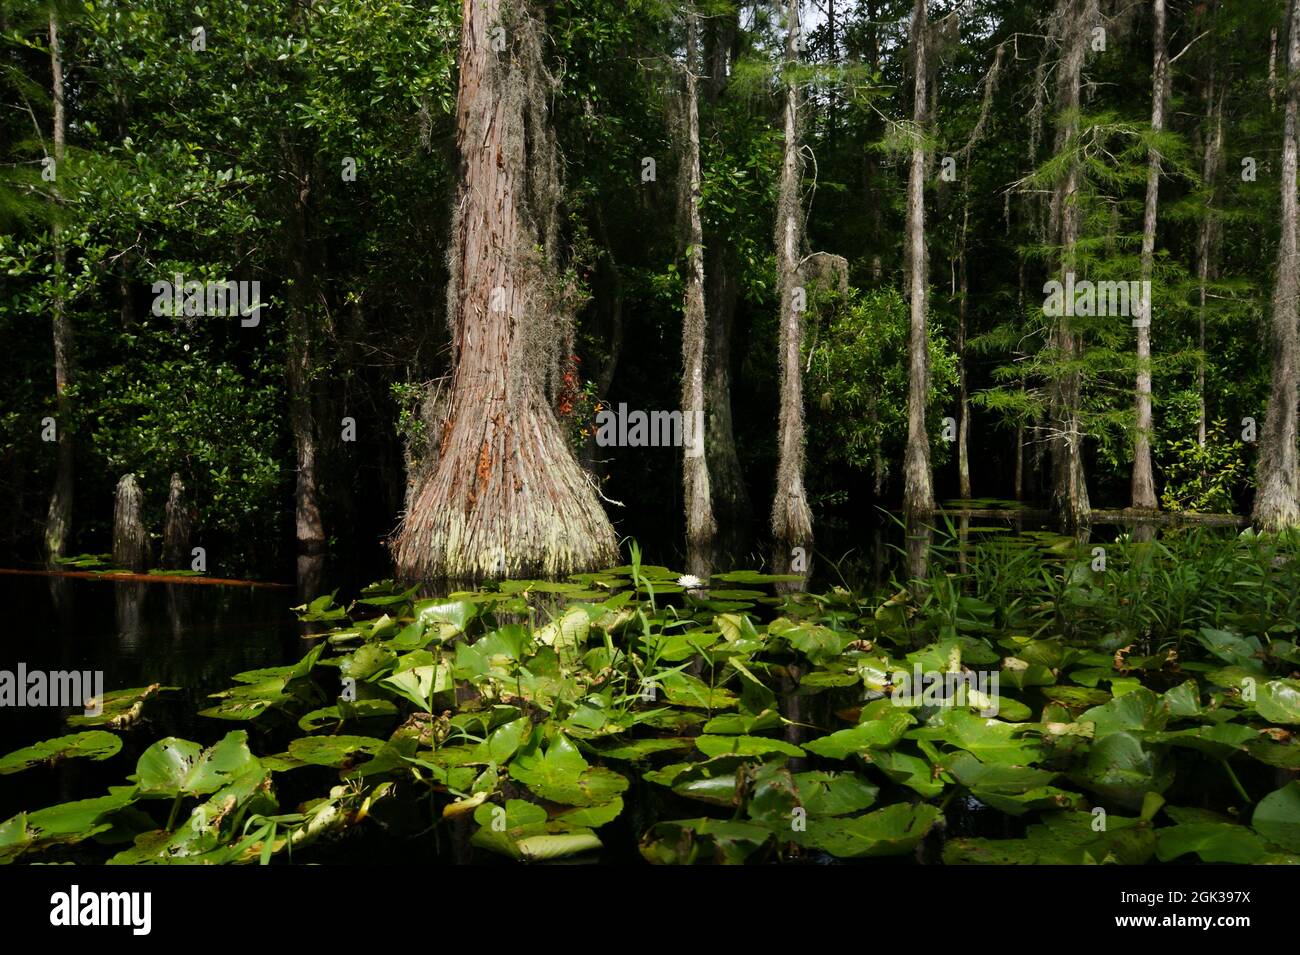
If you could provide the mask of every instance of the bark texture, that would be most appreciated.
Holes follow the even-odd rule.
[[[1197,369],[1198,419],[1198,443],[1203,448],[1207,442],[1206,362],[1205,358],[1208,284],[1214,273],[1214,260],[1219,232],[1217,214],[1215,210],[1216,191],[1215,186],[1222,160],[1223,144],[1223,91],[1217,88],[1217,64],[1213,50],[1206,90],[1206,128],[1201,173],[1203,186],[1207,191],[1205,211],[1199,222],[1196,253],[1199,301],[1198,308],[1198,345],[1199,353]]]
[[[713,515],[705,434],[705,377],[706,317],[704,295],[704,253],[700,211],[701,181],[697,76],[697,17],[692,9],[687,15],[687,54],[685,74],[685,150],[682,181],[685,207],[687,268],[683,310],[681,403],[684,441],[683,483],[688,573],[705,580],[711,574],[716,526]]]
[[[190,554],[190,543],[193,521],[191,508],[186,496],[185,486],[179,474],[173,473],[170,480],[169,494],[166,506],[161,566],[171,569],[188,567]]]
[[[927,72],[926,54],[928,19],[927,0],[916,0],[911,23],[914,69],[913,143],[908,188],[906,226],[908,249],[910,312],[908,413],[908,435],[904,463],[904,510],[909,520],[915,516],[928,516],[934,506],[928,435],[926,427],[926,408],[929,386],[927,315],[928,286],[924,194],[926,159],[924,132],[926,124]]]
[[[1297,387],[1300,376],[1300,333],[1297,298],[1300,291],[1300,222],[1297,210],[1297,185],[1298,113],[1300,109],[1300,0],[1290,0],[1288,11],[1287,74],[1288,78],[1281,169],[1280,236],[1276,277],[1271,306],[1271,382],[1269,403],[1259,438],[1259,455],[1256,474],[1257,492],[1252,515],[1262,529],[1273,531],[1300,525],[1300,490],[1297,472]]]
[[[1060,367],[1050,381],[1049,414],[1053,510],[1066,530],[1077,529],[1090,521],[1090,506],[1084,468],[1080,411],[1083,375],[1079,366],[1083,344],[1068,315],[1057,319],[1053,333],[1053,344]],[[1060,0],[1056,11],[1061,45],[1056,94],[1059,120],[1056,142],[1056,154],[1076,148],[1083,66],[1090,26],[1099,19],[1097,0]],[[1049,215],[1059,252],[1060,282],[1075,268],[1079,228],[1079,211],[1077,204],[1081,173],[1078,160],[1074,157],[1053,189]]]
[[[504,8],[499,0],[464,0],[457,105],[457,142],[461,178],[454,206],[448,308],[455,365],[442,432],[430,437],[438,443],[437,464],[415,494],[392,546],[399,574],[410,577],[475,579],[538,574],[557,576],[610,564],[617,555],[615,534],[585,473],[580,469],[544,396],[545,368],[558,340],[554,329],[563,321],[552,292],[558,197],[558,159],[547,120],[548,78],[542,60],[542,26],[519,4]],[[493,36],[506,38],[505,50],[492,50]]]
[[[1145,311],[1137,328],[1137,371],[1135,393],[1136,414],[1131,492],[1132,507],[1136,509],[1154,509],[1158,508],[1152,463],[1151,438],[1153,428],[1151,362],[1151,327],[1154,320],[1152,301],[1145,301]],[[1162,133],[1164,126],[1164,110],[1168,77],[1168,62],[1165,44],[1166,11],[1165,0],[1153,0],[1153,43],[1154,49],[1151,126],[1153,133]],[[1162,156],[1156,148],[1149,151],[1145,199],[1141,262],[1142,281],[1147,284],[1152,278]]]
[[[803,244],[803,221],[800,197],[802,171],[799,134],[799,89],[793,69],[798,57],[799,13],[796,0],[788,0],[785,57],[784,151],[775,232],[780,303],[779,323],[780,377],[780,396],[777,479],[772,513],[773,563],[777,573],[809,573],[814,533],[804,480],[805,425],[802,392],[801,348],[803,333],[803,313],[795,293],[801,282],[800,257]],[[801,567],[796,549],[801,549],[803,560]]]
[[[134,475],[129,473],[122,476],[117,484],[113,522],[112,558],[114,565],[140,574],[147,568],[149,555],[149,537],[143,522],[143,496]]]
[[[58,178],[62,174],[66,139],[66,127],[63,64],[57,17],[52,11],[49,21],[49,37],[52,80],[53,126],[52,136],[55,179],[50,193],[56,206],[51,222],[51,239],[54,259],[53,263],[54,295],[51,307],[56,398],[56,471],[54,487],[49,504],[44,532],[44,550],[49,560],[63,556],[70,535],[73,500],[75,452],[71,427],[71,405],[67,390],[72,376],[73,332],[65,301],[65,252],[61,231]]]

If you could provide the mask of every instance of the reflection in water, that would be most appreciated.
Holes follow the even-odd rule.
[[[1149,543],[1155,540],[1156,532],[1156,528],[1154,524],[1147,523],[1134,525],[1131,532],[1131,538],[1134,542],[1143,543]]]
[[[297,559],[297,592],[299,600],[305,603],[320,595],[323,591],[322,583],[325,558],[323,554],[300,554]]]
[[[921,526],[909,525],[906,531],[906,553],[908,578],[915,592],[919,593],[919,589],[927,576],[929,556],[934,534],[932,527],[927,524]]]
[[[142,609],[146,598],[147,588],[154,585],[137,582],[114,582],[113,586],[115,594],[115,604],[118,645],[123,650],[129,652],[136,650],[140,644],[142,636]]]

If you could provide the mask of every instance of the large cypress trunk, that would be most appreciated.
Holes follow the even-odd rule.
[[[1300,489],[1297,485],[1297,385],[1300,374],[1300,329],[1297,325],[1297,297],[1300,292],[1300,221],[1297,217],[1297,142],[1300,105],[1300,0],[1290,0],[1287,61],[1288,81],[1281,168],[1280,236],[1276,277],[1271,306],[1271,383],[1269,403],[1260,436],[1254,521],[1267,531],[1300,525]]]
[[[44,550],[50,560],[63,556],[71,529],[74,482],[74,448],[71,424],[71,404],[67,392],[72,372],[73,336],[71,322],[66,313],[65,292],[65,252],[61,232],[60,211],[57,207],[51,221],[51,238],[54,260],[54,298],[51,306],[57,415],[56,474],[44,531]],[[51,11],[49,22],[50,55],[52,76],[54,185],[51,191],[56,207],[59,200],[57,177],[63,174],[66,132],[63,68],[57,16]]]
[[[1063,367],[1053,374],[1049,390],[1052,465],[1053,509],[1065,530],[1077,530],[1090,522],[1090,506],[1084,470],[1080,410],[1082,395],[1082,372],[1075,367],[1084,346],[1067,315],[1057,318],[1053,336],[1057,359]],[[1060,0],[1057,11],[1062,47],[1056,94],[1059,121],[1056,142],[1056,154],[1076,148],[1082,72],[1089,27],[1098,20],[1097,0]],[[1076,204],[1081,173],[1077,159],[1071,158],[1052,192],[1050,216],[1059,251],[1060,280],[1064,283],[1066,273],[1075,269],[1079,227],[1079,211]]]
[[[704,580],[711,574],[716,526],[713,516],[704,426],[706,317],[704,295],[704,255],[700,208],[701,182],[697,80],[697,17],[692,9],[687,15],[687,55],[685,75],[685,112],[686,124],[683,189],[687,228],[687,272],[685,288],[682,340],[683,369],[681,391],[684,443],[683,484],[687,550],[687,570]]]
[[[785,50],[784,150],[775,233],[780,301],[780,401],[778,447],[779,458],[772,517],[774,564],[777,573],[810,572],[813,533],[804,480],[804,421],[801,350],[804,317],[796,302],[795,289],[800,285],[800,255],[803,243],[803,223],[800,205],[801,163],[799,152],[799,90],[793,68],[797,59],[798,9],[796,0],[789,0],[787,7],[788,29]],[[796,547],[802,552],[803,562],[799,562]]]
[[[398,573],[409,577],[473,579],[506,574],[561,575],[608,564],[617,554],[615,535],[590,483],[579,467],[544,396],[542,362],[553,352],[559,315],[547,292],[555,240],[552,226],[558,183],[552,180],[557,163],[547,123],[540,25],[517,3],[504,12],[500,0],[464,0],[456,121],[461,180],[454,207],[448,307],[455,365],[441,433],[430,437],[439,443],[437,465],[418,488],[393,544]],[[498,28],[504,29],[505,50],[492,51]]]
[[[927,95],[926,33],[928,28],[927,0],[916,0],[911,26],[914,61],[914,123],[907,205],[907,225],[910,307],[908,433],[904,464],[904,510],[908,518],[929,516],[934,507],[928,436],[926,426],[926,407],[929,385],[927,322],[927,255],[925,233],[924,185],[926,158],[924,135]]]
[[[1158,505],[1155,488],[1151,452],[1151,435],[1153,424],[1151,385],[1151,325],[1153,321],[1152,301],[1147,300],[1137,331],[1136,413],[1133,468],[1131,478],[1132,507],[1136,509],[1156,509]],[[1163,131],[1168,66],[1165,45],[1165,28],[1166,10],[1164,0],[1153,0],[1153,35],[1154,55],[1152,89],[1152,129],[1156,134]],[[1152,279],[1161,167],[1161,156],[1153,147],[1149,153],[1144,212],[1144,222],[1141,252],[1141,270],[1144,283],[1149,283]]]

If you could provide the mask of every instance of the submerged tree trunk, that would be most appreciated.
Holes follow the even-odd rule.
[[[1136,509],[1157,509],[1158,505],[1155,488],[1151,452],[1151,436],[1153,423],[1151,385],[1151,324],[1153,320],[1153,304],[1149,296],[1144,295],[1143,304],[1144,313],[1140,316],[1137,331],[1136,419],[1134,446],[1134,459],[1131,480],[1132,507]],[[1142,286],[1145,291],[1152,278],[1161,168],[1161,155],[1155,147],[1149,150],[1141,256]],[[1163,132],[1168,65],[1165,44],[1166,0],[1153,0],[1153,40],[1154,50],[1151,128],[1157,134]]]
[[[147,568],[149,552],[149,537],[143,522],[143,496],[133,473],[122,476],[117,484],[113,520],[112,558],[114,565],[140,574]]]
[[[927,516],[934,508],[928,437],[926,426],[926,407],[929,388],[927,321],[927,258],[925,228],[924,185],[926,154],[924,140],[927,94],[926,34],[928,23],[926,0],[916,0],[911,25],[911,32],[914,55],[914,85],[913,142],[908,190],[906,235],[908,243],[910,310],[908,416],[908,434],[904,465],[904,510],[909,520],[915,516]]]
[[[617,555],[615,534],[585,473],[579,467],[544,396],[542,363],[552,351],[562,314],[548,295],[548,278],[554,274],[555,233],[552,225],[559,199],[558,162],[546,115],[549,80],[542,61],[542,26],[518,3],[504,9],[500,0],[464,0],[456,121],[461,180],[454,205],[448,309],[456,363],[442,433],[430,437],[439,443],[437,466],[417,491],[392,546],[399,574],[413,578],[475,578],[538,574],[558,576],[609,564]],[[491,48],[497,27],[504,27],[508,48],[498,53]]]
[[[186,566],[190,555],[190,541],[192,530],[192,515],[189,503],[186,498],[185,487],[179,474],[173,473],[170,480],[169,494],[166,506],[161,566],[170,569],[182,568]]]
[[[1053,338],[1060,368],[1055,371],[1050,386],[1050,418],[1053,479],[1053,509],[1066,530],[1076,530],[1090,522],[1090,507],[1083,463],[1081,416],[1082,372],[1076,367],[1083,349],[1082,337],[1073,330],[1069,316],[1063,315],[1057,319]],[[1058,67],[1057,100],[1059,122],[1056,143],[1056,155],[1077,149],[1082,72],[1090,26],[1098,20],[1097,0],[1061,0],[1058,6],[1062,54]],[[1052,193],[1051,218],[1059,251],[1060,281],[1075,268],[1079,226],[1077,201],[1081,172],[1077,156],[1071,156]]]
[[[64,555],[71,528],[75,459],[71,418],[71,404],[67,392],[72,372],[73,335],[71,322],[66,313],[65,252],[61,231],[61,214],[58,176],[62,175],[66,136],[66,128],[63,65],[56,13],[51,12],[49,20],[50,55],[52,76],[54,184],[50,191],[56,207],[51,222],[51,242],[53,249],[53,278],[54,296],[51,304],[56,400],[56,474],[44,531],[44,551],[51,561]]]
[[[705,374],[706,318],[704,296],[704,250],[699,206],[701,187],[697,79],[697,17],[692,9],[687,15],[687,53],[685,75],[686,154],[684,158],[683,200],[686,208],[688,265],[685,287],[682,341],[682,372],[681,398],[684,442],[683,481],[687,547],[687,568],[690,573],[706,581],[712,569],[715,530],[705,440]]]
[[[1267,531],[1300,525],[1300,490],[1297,486],[1297,384],[1300,377],[1300,328],[1297,324],[1297,297],[1300,292],[1300,222],[1297,210],[1297,142],[1300,105],[1300,0],[1290,0],[1287,57],[1288,82],[1281,167],[1280,236],[1276,277],[1271,306],[1271,383],[1269,403],[1260,433],[1256,496],[1253,515],[1255,522]]]
[[[795,293],[801,282],[800,259],[803,242],[803,225],[800,195],[802,166],[799,150],[799,90],[794,68],[798,57],[798,0],[788,0],[785,54],[784,150],[775,234],[780,302],[780,401],[778,447],[779,458],[772,515],[773,563],[777,573],[810,573],[813,538],[812,521],[804,481],[804,420],[801,353],[803,330],[803,303]]]

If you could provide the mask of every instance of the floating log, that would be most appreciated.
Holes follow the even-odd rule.
[[[113,582],[134,581],[146,583],[161,583],[195,585],[218,585],[244,587],[287,589],[293,585],[283,583],[184,575],[180,574],[172,575],[159,573],[145,574],[120,571],[57,571],[16,568],[0,568],[0,575],[22,575],[61,578],[75,578]]]
[[[1152,511],[1138,511],[1131,509],[1093,509],[1091,513],[1091,524],[1143,524],[1185,526],[1194,525],[1244,527],[1250,526],[1251,522],[1248,517],[1230,514],[1210,513]],[[955,518],[978,518],[1053,522],[1054,516],[1049,510],[1029,508],[937,508],[930,512],[931,516],[943,516]]]

